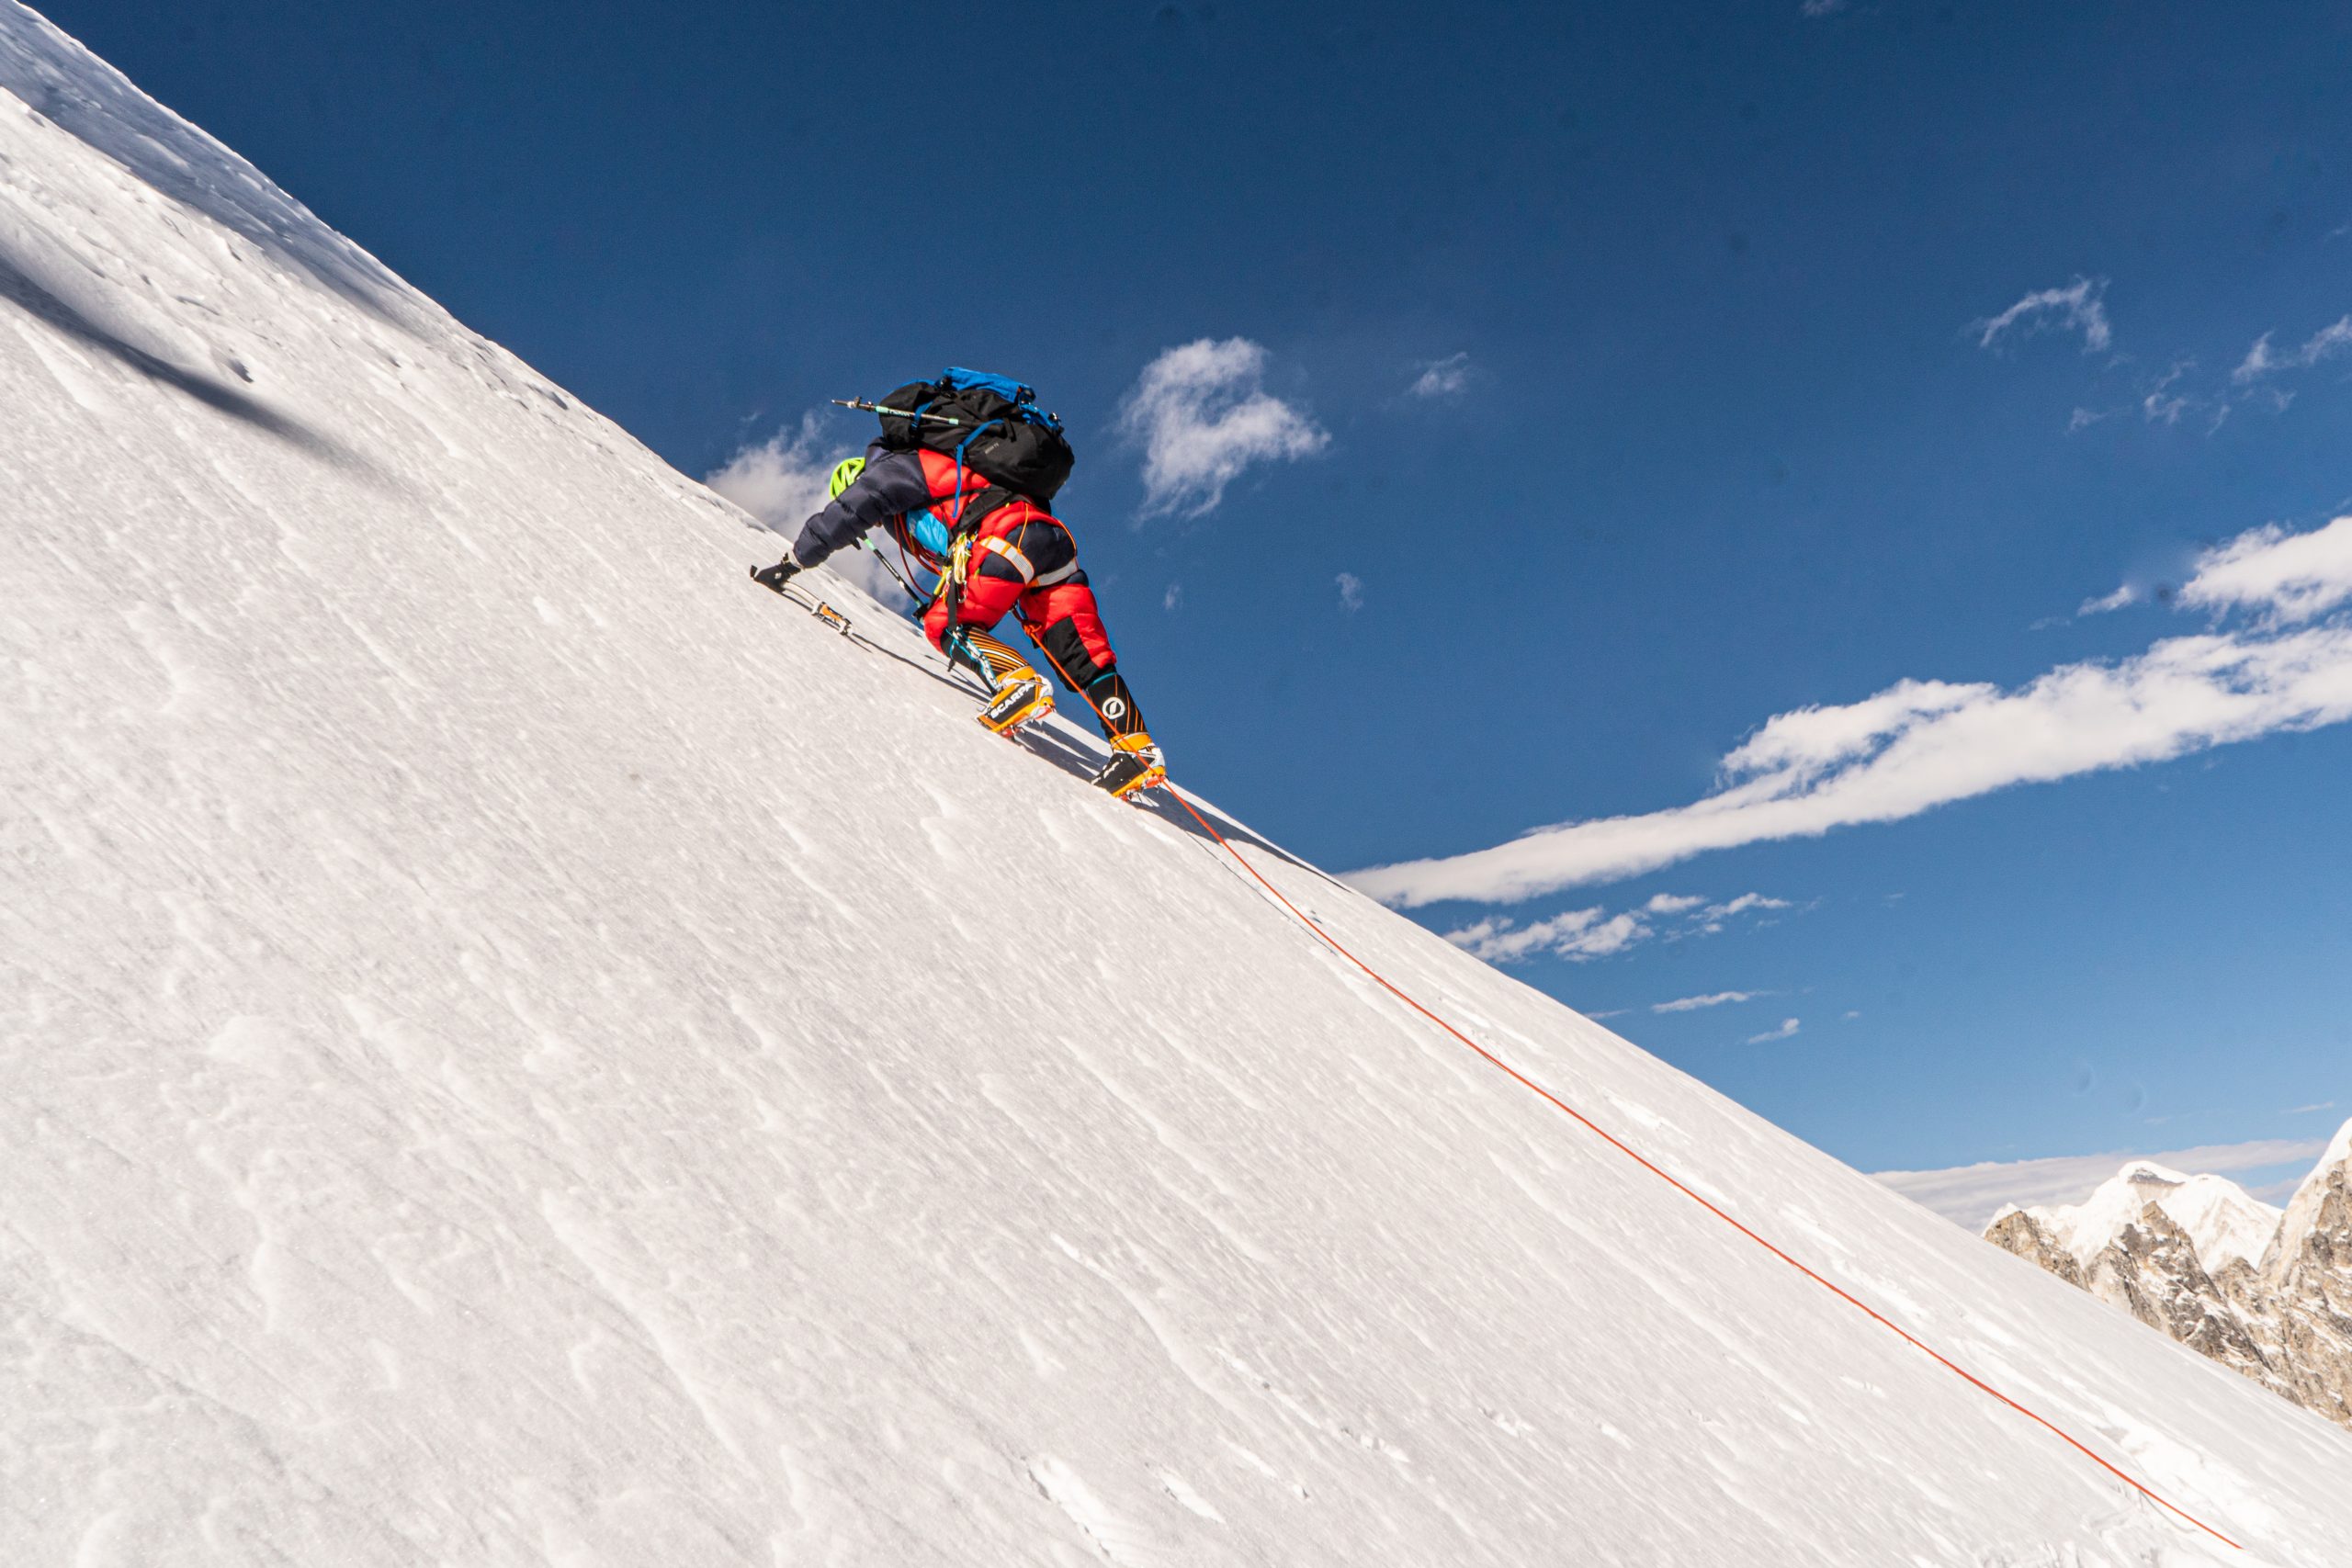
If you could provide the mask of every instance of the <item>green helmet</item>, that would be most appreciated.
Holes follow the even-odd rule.
[[[829,497],[836,500],[857,479],[865,465],[865,459],[861,457],[846,458],[835,466],[831,471],[829,482]]]

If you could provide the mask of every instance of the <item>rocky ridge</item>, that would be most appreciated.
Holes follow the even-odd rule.
[[[1985,1239],[2131,1314],[2133,1317],[2335,1423],[2352,1428],[2352,1122],[2346,1123],[2283,1212],[2271,1210],[2217,1176],[2190,1177],[2143,1160],[2127,1166],[2080,1206],[2005,1210],[1987,1225]],[[2246,1243],[2264,1216],[2273,1216],[2267,1246],[2254,1253]]]

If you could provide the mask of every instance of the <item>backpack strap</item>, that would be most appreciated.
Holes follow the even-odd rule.
[[[956,492],[960,495],[963,491],[963,476],[966,469],[966,450],[979,435],[996,425],[1003,423],[1002,418],[989,420],[976,427],[960,441],[956,449]],[[984,499],[990,492],[982,491]],[[992,485],[990,491],[999,488]]]
[[[983,520],[1021,497],[1004,487],[992,485],[974,495],[960,513],[946,570],[942,573],[936,594],[946,601],[946,622],[951,632],[956,627],[964,591],[963,576],[973,547],[978,540],[978,528]]]
[[[973,493],[959,513],[957,531],[977,533],[979,526],[989,516],[1020,498],[1015,492],[1002,486],[991,484],[986,488]]]

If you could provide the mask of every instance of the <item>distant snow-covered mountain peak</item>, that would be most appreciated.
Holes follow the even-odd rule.
[[[2215,1271],[2233,1260],[2258,1261],[2277,1229],[2281,1211],[2253,1197],[2234,1183],[2213,1174],[2188,1175],[2150,1161],[2137,1160],[2126,1165],[2079,1205],[2032,1212],[2064,1239],[2068,1249],[2085,1267],[2152,1205],[2163,1211],[2187,1234],[2205,1269]]]
[[[2233,1554],[1821,1288],[1419,1020],[1322,946],[1179,817],[1113,803],[1080,780],[1074,731],[1025,749],[987,735],[922,642],[822,570],[808,578],[885,650],[858,647],[748,582],[745,518],[523,363],[470,333],[18,5],[0,9],[0,1564],[401,1565],[1079,1564],[1991,1563],[2341,1568],[2352,1443],[1991,1248],[1425,931],[1261,847],[1240,852],[1351,950],[1853,1296],[2248,1548]]]

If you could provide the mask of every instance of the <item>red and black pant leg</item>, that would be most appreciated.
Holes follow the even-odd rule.
[[[1116,656],[1102,626],[1096,601],[1082,570],[1063,581],[1023,594],[1020,606],[1025,629],[1063,682],[1093,707],[1106,735],[1114,738],[1143,733],[1146,726],[1134,695],[1116,668]]]

